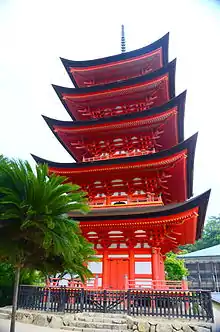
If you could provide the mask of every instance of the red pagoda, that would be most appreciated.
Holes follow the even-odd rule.
[[[33,156],[37,163],[48,163],[50,172],[66,176],[87,192],[91,211],[85,216],[75,212],[70,215],[79,221],[82,232],[87,239],[94,244],[100,262],[92,263],[90,267],[96,278],[96,287],[104,289],[119,289],[158,286],[160,282],[165,280],[164,263],[165,254],[170,251],[176,252],[180,245],[193,243],[201,237],[210,191],[193,198],[193,167],[197,133],[184,141],[184,112],[186,91],[175,97],[175,60],[168,64],[168,34],[149,46],[137,50],[99,59],[86,61],[73,61],[61,59],[64,66],[75,88],[54,87],[55,91],[72,119],[71,121],[60,121],[45,117],[44,118],[55,136],[74,159],[74,163],[57,163]]]

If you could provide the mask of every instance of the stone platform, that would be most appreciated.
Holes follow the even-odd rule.
[[[178,332],[176,331],[185,332],[206,332],[215,331],[212,328],[212,324],[194,321],[195,320],[190,321],[182,319],[171,319],[147,317],[131,317],[123,314],[87,313],[65,314],[55,314],[47,312],[43,312],[23,310],[18,310],[16,317],[17,321],[27,324],[32,324],[45,327],[70,331],[85,332],[110,332],[114,331],[123,332],[127,331],[138,332]],[[10,319],[11,313],[11,307],[6,307],[4,308],[0,308],[0,319]]]

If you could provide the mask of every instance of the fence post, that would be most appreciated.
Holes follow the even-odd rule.
[[[131,315],[131,291],[129,288],[127,291],[127,314],[130,315]]]
[[[85,300],[85,290],[82,288],[80,291],[80,312],[83,312]]]
[[[182,289],[184,290],[188,290],[188,282],[186,277],[183,277],[182,282]]]
[[[59,296],[60,294],[59,299],[60,301],[58,305],[58,311],[60,311],[61,313],[61,311],[65,312],[65,308],[66,296],[66,291],[64,287],[61,288],[56,290],[59,291]]]
[[[107,311],[107,290],[104,290],[103,293],[103,312],[106,313]]]
[[[46,308],[46,311],[49,311],[50,309],[51,294],[51,290],[49,286],[47,296]]]

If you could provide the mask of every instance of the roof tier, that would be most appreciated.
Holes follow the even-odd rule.
[[[117,158],[153,153],[170,148],[184,140],[184,112],[186,91],[162,106],[138,113],[129,114],[116,117],[100,119],[96,121],[60,121],[44,117],[50,128],[60,142],[76,161],[84,161]]]
[[[125,81],[98,86],[77,89],[73,88],[66,88],[57,86],[53,86],[58,96],[66,109],[72,118],[81,121],[106,117],[116,116],[129,113],[140,112],[150,108],[159,106],[164,104],[175,96],[175,71],[176,61],[174,60],[166,66],[154,72],[144,76],[130,79]]]
[[[95,85],[105,84],[143,75],[161,68],[168,63],[168,46],[169,34],[166,34],[165,36],[153,43],[140,49],[108,57],[93,60],[83,61],[73,61],[61,58],[61,60],[75,87],[83,87]]]
[[[131,212],[122,207],[120,212],[118,209],[113,215],[109,209],[97,212],[94,208],[88,215],[81,215],[75,212],[71,213],[72,217],[80,221],[80,227],[85,237],[91,242],[97,245],[102,246],[107,244],[109,246],[113,243],[125,243],[132,240],[133,245],[140,248],[142,244],[146,243],[150,246],[160,246],[163,254],[172,250],[177,250],[178,246],[193,243],[200,238],[203,228],[207,206],[210,194],[210,190],[201,195],[179,204],[171,204],[161,207],[141,208],[133,208]]]
[[[193,174],[194,157],[197,135],[196,135],[168,150],[165,150],[154,154],[135,157],[80,163],[59,163],[53,162],[33,156],[37,163],[48,163],[50,173],[54,173],[68,177],[71,182],[80,185],[83,190],[87,191],[91,202],[98,196],[104,197],[102,203],[103,207],[109,204],[104,198],[106,197],[111,198],[110,204],[118,202],[114,196],[116,192],[120,192],[123,196],[129,196],[130,202],[136,204],[135,199],[137,192],[143,195],[143,202],[149,205],[148,196],[156,195],[157,199],[162,195],[162,200],[164,204],[184,201],[192,196]]]

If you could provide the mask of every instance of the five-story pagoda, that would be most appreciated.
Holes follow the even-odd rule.
[[[176,61],[168,62],[168,34],[149,46],[137,50],[99,59],[86,61],[73,61],[61,59],[75,87],[69,88],[54,86],[55,91],[72,119],[71,121],[61,121],[44,117],[53,133],[74,159],[74,163],[57,163],[34,156],[37,163],[48,163],[50,172],[66,176],[88,193],[88,197],[91,210],[87,216],[74,212],[71,217],[80,221],[80,227],[85,237],[93,244],[101,261],[90,266],[97,279],[96,286],[106,289],[124,289],[128,287],[147,287],[165,279],[164,266],[164,259],[166,252],[178,250],[178,246],[195,242],[201,236],[210,190],[193,199],[193,165],[197,134],[184,141],[184,111],[186,91],[175,97],[175,69]]]

